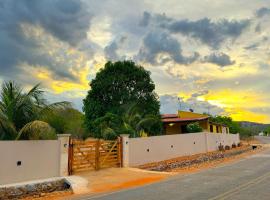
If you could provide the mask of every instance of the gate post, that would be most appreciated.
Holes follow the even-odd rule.
[[[58,137],[59,145],[60,146],[59,149],[59,170],[60,176],[68,176],[69,174],[69,146],[70,134],[58,134],[57,137]]]
[[[127,134],[122,134],[120,135],[122,139],[121,138],[122,142],[122,166],[125,167],[129,167],[129,135]]]

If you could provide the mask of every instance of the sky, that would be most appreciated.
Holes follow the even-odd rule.
[[[89,83],[108,60],[114,61],[131,59],[151,72],[151,76],[156,85],[156,92],[159,96],[161,104],[161,113],[176,113],[178,109],[185,110],[192,109],[196,112],[230,116],[235,120],[270,123],[270,0],[165,0],[98,0],[0,0],[0,83],[6,80],[14,80],[26,88],[30,88],[40,82],[47,92],[47,97],[51,102],[67,100],[72,102],[77,109],[82,110],[82,100],[90,89]]]

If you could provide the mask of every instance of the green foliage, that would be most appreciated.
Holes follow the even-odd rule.
[[[110,113],[106,113],[104,116],[96,119],[93,124],[94,129],[93,132],[94,134],[92,135],[96,138],[101,138],[109,140],[114,139],[118,136],[117,135],[121,134],[121,120],[117,115]]]
[[[105,116],[99,118],[94,121],[93,125],[94,129],[91,135],[96,138],[114,139],[121,134],[128,134],[132,137],[140,137],[143,133],[147,133],[149,136],[156,135],[160,134],[162,130],[161,131],[162,126],[160,116],[151,115],[147,115],[143,116],[139,113],[142,113],[136,104],[129,105],[124,107],[129,108],[124,112],[122,116],[117,115],[110,113],[106,113]]]
[[[203,131],[202,126],[201,128],[198,122],[196,122],[188,124],[186,129],[188,133],[193,133],[202,132]]]
[[[54,112],[44,116],[42,119],[48,123],[56,130],[57,134],[67,133],[72,135],[73,137],[78,138],[83,138],[87,137],[87,133],[84,127],[84,115],[76,109],[68,107],[69,108],[61,109],[55,109]]]
[[[233,121],[231,117],[223,116],[214,116],[216,117],[210,116],[210,121],[227,125],[229,127],[230,133],[237,134],[235,133],[239,133],[241,138],[248,138],[254,136],[255,133],[253,128],[247,127],[241,127],[239,123],[235,121]]]
[[[47,115],[51,113],[56,109],[64,108],[70,106],[70,102],[60,102],[52,104],[48,104],[43,95],[44,91],[41,89],[39,84],[35,85],[32,89],[27,92],[24,92],[23,88],[19,85],[12,81],[8,81],[3,83],[0,94],[0,140],[13,140],[17,138],[20,131],[25,129],[28,124],[36,120],[40,120],[45,114]]]
[[[209,120],[212,122],[214,122],[226,125],[229,127],[230,133],[231,133],[235,134],[240,132],[240,126],[237,122],[233,121],[231,117],[223,116],[210,116]]]
[[[270,126],[268,126],[264,131],[265,136],[266,135],[269,135],[270,133]]]
[[[115,63],[109,62],[106,63],[104,69],[100,70],[96,75],[96,77],[90,84],[91,88],[88,92],[87,96],[84,100],[84,104],[83,109],[85,113],[85,123],[89,131],[92,133],[96,133],[95,120],[104,117],[108,113],[120,116],[123,120],[123,115],[125,114],[127,105],[135,104],[138,105],[143,112],[139,112],[141,120],[152,116],[159,116],[159,102],[156,93],[154,92],[155,86],[150,77],[150,72],[146,71],[143,67],[137,65],[131,61],[120,61]],[[133,128],[126,126],[125,129],[131,132]],[[155,134],[159,134],[159,128],[157,124],[155,128],[157,132]],[[155,131],[150,131],[152,135]]]
[[[241,139],[244,139],[249,138],[253,136],[254,136],[254,132],[249,128],[243,127],[241,127],[239,131],[239,132]]]

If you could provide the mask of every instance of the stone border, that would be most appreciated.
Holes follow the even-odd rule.
[[[252,146],[249,146],[245,147],[236,148],[226,151],[218,151],[201,154],[194,155],[181,158],[182,157],[169,160],[153,163],[145,164],[147,165],[138,166],[138,168],[144,169],[152,171],[169,171],[173,169],[180,168],[192,167],[192,166],[200,164],[207,162],[218,160],[235,156],[252,150]]]
[[[56,192],[63,192],[72,191],[70,186],[65,179],[60,179],[60,180],[41,182],[43,183],[38,183],[28,184],[17,186],[4,187],[0,188],[0,200],[16,199],[20,199],[30,197],[36,198],[46,196],[51,193]]]

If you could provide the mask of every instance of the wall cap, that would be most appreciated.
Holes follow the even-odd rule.
[[[120,134],[121,137],[129,137],[129,134]]]
[[[70,134],[57,134],[58,139],[60,137],[70,137],[72,135]]]

